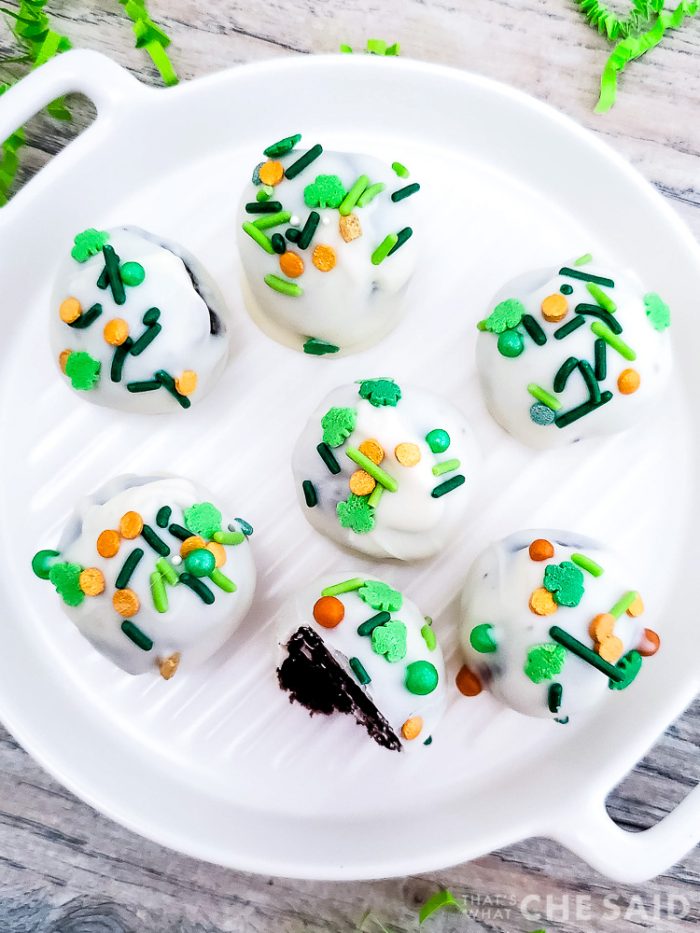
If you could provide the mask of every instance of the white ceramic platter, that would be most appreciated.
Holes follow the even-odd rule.
[[[639,880],[665,869],[700,838],[700,793],[696,791],[670,816],[645,834],[627,835],[608,820],[604,797],[695,695],[700,674],[694,588],[700,557],[696,487],[700,376],[696,356],[700,262],[694,241],[664,201],[618,156],[566,118],[516,91],[468,74],[409,61],[347,56],[290,59],[242,67],[167,91],[147,89],[102,56],[75,51],[38,70],[2,98],[0,139],[58,94],[81,90],[97,103],[98,120],[0,211],[0,278],[3,288],[3,334],[0,346],[1,514],[0,715],[31,754],[75,793],[116,820],[173,848],[222,864],[259,872],[314,878],[368,878],[436,869],[531,835],[551,835],[618,880]],[[441,557],[412,566],[356,560],[353,566],[393,581],[434,618],[453,679],[459,664],[455,649],[457,595],[472,557],[490,540],[525,526],[567,527],[602,538],[636,565],[649,616],[664,645],[631,690],[610,696],[594,716],[565,728],[508,712],[486,695],[466,700],[450,685],[451,706],[430,747],[408,756],[383,751],[346,717],[314,722],[280,693],[275,680],[274,620],[292,590],[319,575],[354,563],[311,530],[296,505],[289,462],[292,443],[319,399],[336,384],[382,374],[446,394],[468,413],[486,461],[462,537]],[[76,498],[114,473],[166,470],[199,479],[256,526],[252,543],[260,574],[255,607],[235,639],[202,670],[172,679],[127,676],[96,655],[62,614],[52,589],[32,576],[29,563],[35,549],[51,546]],[[264,144],[299,130],[308,143],[367,151],[405,163],[424,188],[415,201],[422,256],[406,319],[384,343],[360,355],[337,360],[308,358],[267,339],[248,318],[241,300],[235,243],[239,192]],[[475,324],[502,280],[589,251],[610,257],[612,269],[629,263],[673,308],[677,375],[659,418],[639,432],[536,455],[511,440],[488,418],[479,395],[473,365]],[[228,297],[235,320],[233,358],[217,390],[190,413],[150,417],[111,412],[88,405],[62,385],[48,350],[48,297],[54,268],[78,230],[132,222],[180,241],[209,265]]]

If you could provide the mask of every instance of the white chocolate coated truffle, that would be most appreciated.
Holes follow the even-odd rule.
[[[429,392],[396,384],[392,379],[376,379],[339,387],[329,394],[315,410],[295,446],[292,462],[299,502],[310,524],[338,543],[374,557],[407,560],[425,558],[440,551],[464,526],[464,515],[474,487],[478,465],[478,451],[470,429],[462,413],[449,402]],[[379,481],[367,473],[373,463],[379,469]]]
[[[611,690],[610,671],[602,671],[554,638],[551,627],[557,627],[632,681],[643,656],[651,655],[658,647],[658,639],[644,628],[643,603],[630,578],[616,556],[591,539],[568,532],[549,530],[521,531],[489,546],[471,566],[462,594],[460,642],[467,666],[500,701],[528,716],[549,717],[561,722],[601,701]],[[630,686],[623,678],[614,689],[626,689]]]
[[[129,674],[156,673],[167,659],[189,668],[206,661],[232,635],[249,610],[255,587],[256,573],[250,546],[238,522],[217,510],[208,492],[189,480],[171,476],[143,477],[122,475],[82,501],[65,529],[56,554],[41,552],[37,557],[39,574],[56,585],[64,611],[95,648]],[[127,559],[140,550],[142,554],[127,580],[121,579]],[[201,537],[182,547],[188,529]],[[165,604],[158,602],[158,590],[165,594]],[[223,543],[211,542],[216,531]],[[139,534],[139,518],[146,528]],[[163,677],[172,675],[166,666]]]
[[[280,342],[314,355],[333,357],[362,350],[374,344],[393,329],[403,314],[405,291],[416,264],[415,235],[376,265],[371,258],[386,237],[415,227],[416,194],[394,203],[390,195],[415,181],[398,177],[388,165],[373,156],[325,151],[294,178],[284,178],[274,186],[268,203],[278,204],[288,219],[273,227],[265,227],[269,214],[246,212],[247,204],[261,206],[255,199],[262,186],[247,184],[240,205],[241,224],[238,230],[240,255],[252,298],[251,315],[268,334]],[[363,176],[369,188],[378,184],[385,187],[363,206],[355,205],[347,216],[336,205]],[[309,245],[303,248],[303,241],[291,242],[286,236],[287,230],[301,231],[315,212],[319,221]],[[268,242],[267,251],[246,232],[245,224],[262,225],[261,232]],[[265,284],[270,275],[282,280],[297,294],[284,294]],[[307,151],[296,149],[279,157],[279,163],[287,169]],[[284,237],[286,254],[273,253],[268,243],[274,234]]]
[[[282,651],[282,663],[279,673],[281,686],[291,692],[291,697],[314,712],[313,704],[319,698],[313,693],[297,695],[290,683],[296,676],[283,665],[290,639],[301,630],[311,630],[356,689],[363,691],[384,720],[376,731],[383,731],[383,746],[394,749],[422,747],[431,736],[445,709],[446,685],[443,655],[428,621],[413,602],[387,584],[362,574],[340,572],[320,578],[294,596],[280,624],[279,639]],[[333,678],[333,689],[337,688],[338,680]],[[306,684],[312,678],[307,673]]]
[[[50,311],[52,351],[64,374],[63,379],[82,397],[99,405],[135,412],[160,413],[186,410],[210,391],[223,371],[229,353],[225,305],[216,285],[197,260],[178,245],[135,227],[125,227],[104,231],[89,230],[79,234],[57,272]],[[114,288],[105,274],[107,253],[111,260]]]
[[[661,396],[670,372],[669,309],[657,294],[646,292],[635,275],[628,271],[617,273],[599,262],[585,262],[529,273],[512,280],[494,297],[487,316],[480,324],[476,355],[482,389],[491,415],[504,429],[527,445],[541,449],[560,446],[593,436],[622,432],[642,420]]]

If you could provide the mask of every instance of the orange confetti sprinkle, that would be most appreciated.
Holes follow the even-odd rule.
[[[419,736],[423,728],[423,718],[420,716],[413,716],[406,720],[401,727],[401,733],[406,740],[413,740]]]
[[[554,556],[554,547],[551,542],[546,539],[536,539],[529,545],[529,556],[534,561],[542,561],[550,559]]]
[[[140,602],[136,593],[130,589],[115,590],[112,601],[115,611],[124,618],[130,618],[137,614],[140,608]]]
[[[471,697],[476,696],[482,692],[483,688],[481,681],[477,674],[472,671],[465,665],[460,668],[455,680],[458,690],[465,696]]]
[[[340,216],[339,221],[339,229],[342,239],[346,242],[350,242],[358,238],[362,235],[362,231],[360,221],[357,215],[351,213],[346,216]]]
[[[121,346],[126,340],[129,335],[129,327],[127,322],[121,318],[113,318],[105,324],[103,331],[103,335],[106,342],[113,346]]]
[[[368,495],[373,491],[376,486],[376,481],[365,470],[357,470],[351,476],[349,482],[349,486],[352,493],[358,496]]]
[[[181,544],[180,549],[180,556],[184,558],[193,550],[202,549],[206,549],[207,543],[199,536],[193,535],[184,540]]]
[[[64,349],[59,355],[58,360],[61,370],[64,374],[66,371],[66,364],[69,357],[72,351],[69,349]]]
[[[284,167],[279,161],[273,160],[269,160],[260,167],[259,172],[259,177],[261,182],[266,185],[275,186],[281,182],[284,177]]]
[[[188,396],[194,392],[197,386],[198,378],[197,373],[192,370],[184,370],[180,375],[176,377],[175,382],[176,389],[181,395]]]
[[[120,548],[121,538],[118,532],[113,530],[104,530],[99,534],[96,544],[96,548],[99,555],[106,558],[110,558],[116,555]]]
[[[159,672],[164,679],[168,680],[172,678],[176,672],[180,664],[181,654],[180,652],[176,652],[166,658],[158,661]]]
[[[221,567],[226,563],[227,557],[224,546],[216,542],[209,542],[206,546],[207,550],[214,554],[217,568]]]
[[[551,593],[543,587],[541,587],[533,591],[530,598],[529,607],[533,613],[542,616],[548,616],[553,614],[557,611],[558,607]]]
[[[59,308],[59,315],[62,321],[67,324],[70,324],[76,321],[82,314],[82,307],[77,298],[69,297],[62,302]]]
[[[624,651],[624,646],[622,641],[617,636],[611,635],[596,644],[596,650],[601,658],[611,664],[615,664],[620,658]]]
[[[412,467],[418,464],[421,459],[421,453],[419,448],[416,444],[409,442],[404,442],[397,445],[394,451],[394,454],[398,462],[403,466],[408,467]]]
[[[544,319],[548,322],[555,323],[561,321],[566,315],[569,309],[569,305],[565,296],[558,292],[550,295],[544,298],[541,304],[541,312]]]
[[[589,626],[589,634],[594,642],[601,642],[605,639],[613,635],[616,622],[615,617],[608,613],[602,613],[594,617]]]
[[[336,596],[326,596],[321,598],[314,604],[313,613],[314,618],[319,625],[325,628],[335,628],[343,620],[345,613],[345,609],[343,603]]]
[[[119,525],[119,530],[123,538],[129,539],[133,539],[139,536],[143,529],[144,524],[143,519],[140,514],[134,511],[129,511],[121,517]]]
[[[359,450],[373,462],[377,465],[381,464],[385,456],[384,450],[380,443],[374,439],[368,439],[359,444]]]
[[[644,629],[642,641],[636,650],[644,657],[650,657],[657,653],[660,647],[660,637],[656,632],[650,629]]]
[[[79,585],[82,592],[88,596],[96,596],[101,594],[105,588],[105,581],[102,572],[97,568],[85,568],[80,574],[79,579]]]
[[[637,593],[636,597],[630,606],[626,610],[627,614],[632,617],[637,617],[643,614],[645,610],[644,602],[641,596]]]
[[[320,244],[315,247],[312,256],[312,261],[314,266],[322,272],[327,272],[332,270],[336,264],[336,254],[334,249],[330,245]]]
[[[639,389],[641,380],[640,375],[635,369],[629,368],[622,371],[618,377],[617,383],[620,393],[626,395],[632,394]]]
[[[290,278],[296,278],[302,275],[304,271],[304,264],[303,260],[298,254],[291,251],[287,251],[279,256],[279,262],[280,268],[283,274]]]

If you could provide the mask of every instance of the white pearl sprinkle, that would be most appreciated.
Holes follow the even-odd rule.
[[[299,226],[300,224],[300,218],[296,215],[292,215],[291,219],[290,220],[290,224],[293,226]]]
[[[171,558],[171,561],[174,566],[178,566],[182,564],[183,560],[179,555],[176,555]]]

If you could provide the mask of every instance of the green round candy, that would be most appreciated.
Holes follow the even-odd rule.
[[[480,653],[494,653],[497,649],[497,643],[493,635],[493,626],[490,622],[475,626],[471,631],[470,636],[470,643],[473,649]]]
[[[556,415],[554,411],[542,403],[536,402],[530,407],[530,417],[533,422],[538,425],[545,426],[552,424],[555,420]]]
[[[120,268],[120,273],[123,283],[128,286],[138,286],[145,280],[145,271],[142,265],[136,262],[124,262]]]
[[[203,577],[207,576],[215,569],[216,563],[215,557],[213,553],[206,549],[199,548],[192,551],[186,556],[184,562],[186,571],[197,577]]]
[[[449,448],[451,441],[449,434],[443,429],[433,429],[426,435],[425,439],[433,453],[443,453]]]
[[[439,677],[438,672],[434,665],[430,662],[422,660],[410,663],[406,668],[405,683],[406,688],[414,695],[427,695],[434,691],[438,683]]]
[[[54,559],[60,557],[60,553],[58,551],[46,549],[48,550],[41,550],[34,555],[31,563],[32,569],[36,576],[44,580],[48,580],[51,567],[55,561]]]
[[[573,287],[568,283],[564,283],[560,288],[561,293],[565,295],[569,295],[573,293]]]
[[[515,330],[505,330],[498,336],[497,347],[499,352],[505,357],[514,358],[519,356],[524,351],[524,342],[520,333]]]

